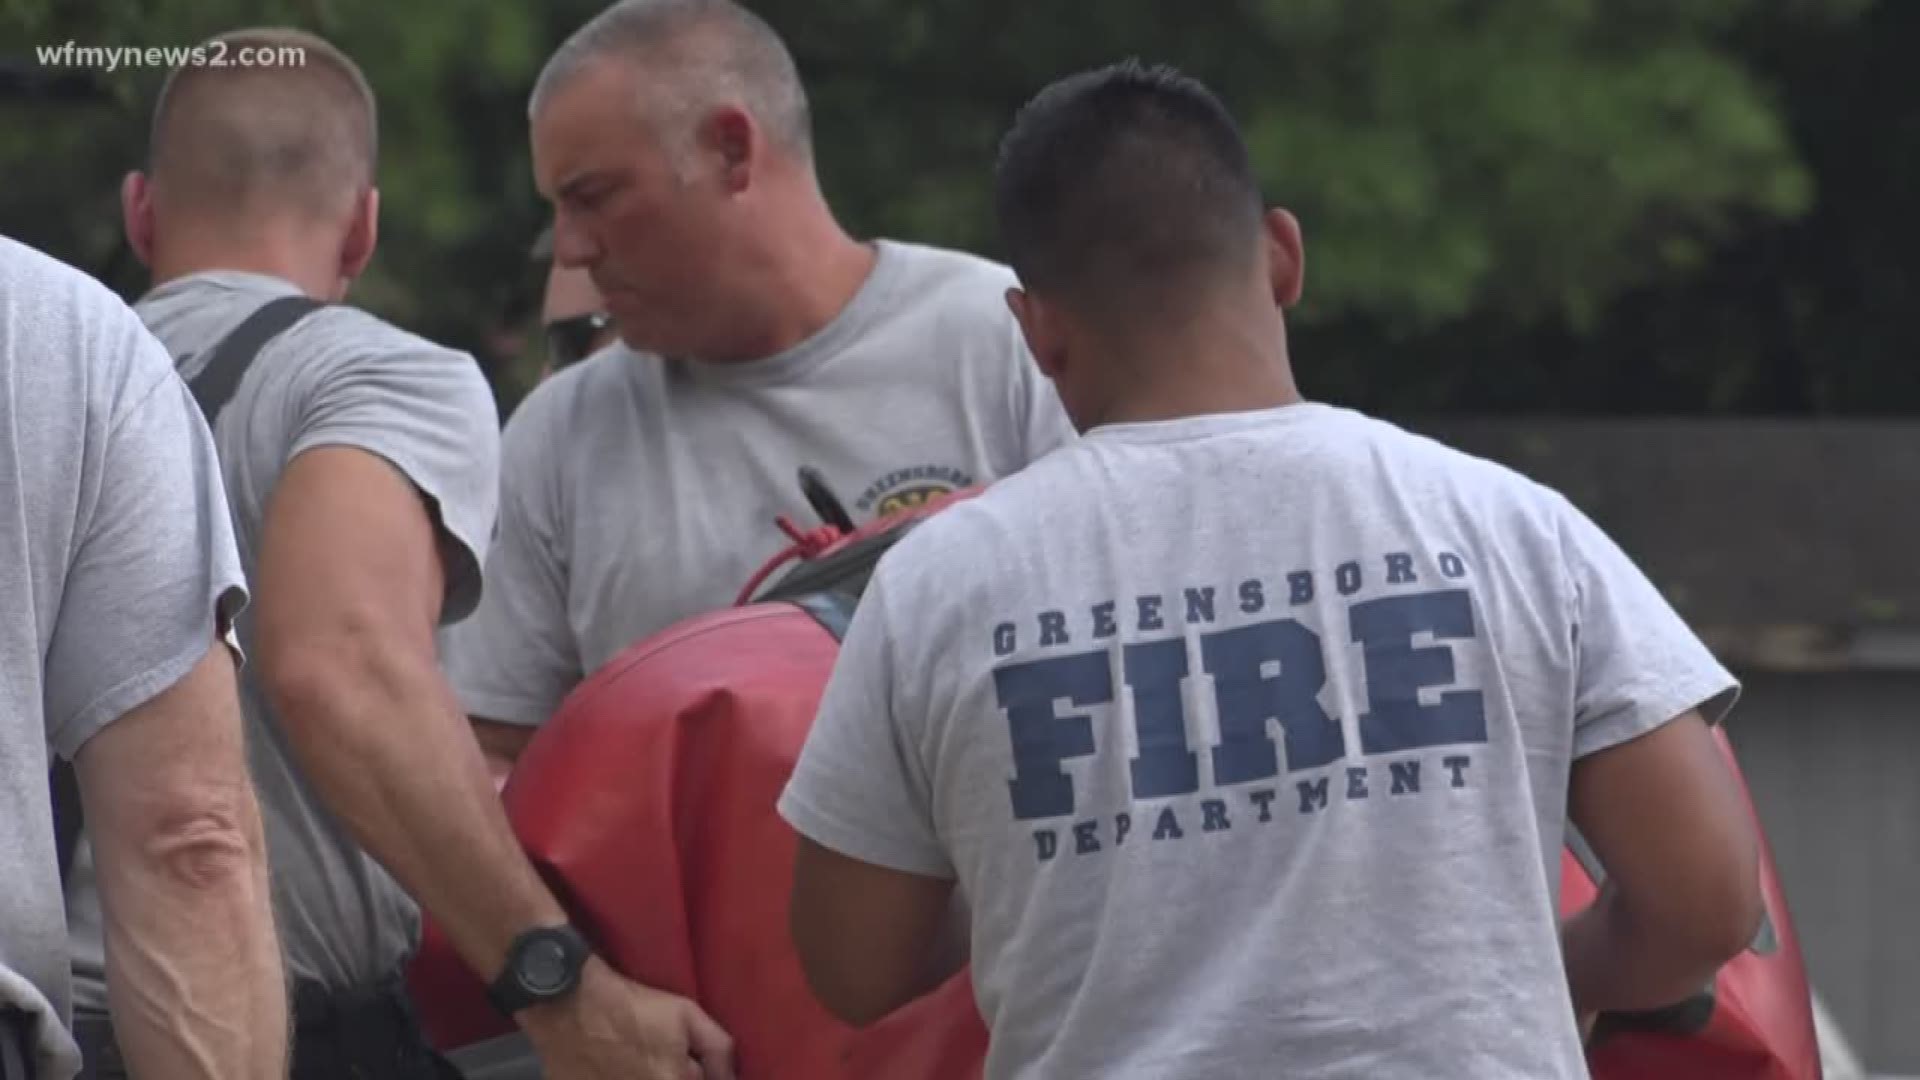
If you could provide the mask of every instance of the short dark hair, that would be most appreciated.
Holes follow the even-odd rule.
[[[1040,92],[1022,110],[1002,143],[996,175],[996,211],[1005,255],[1027,289],[1113,309],[1217,278],[1256,257],[1264,203],[1248,150],[1229,111],[1203,84],[1171,67],[1128,61],[1062,78]]]

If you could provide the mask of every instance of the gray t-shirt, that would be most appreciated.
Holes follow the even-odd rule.
[[[213,427],[246,569],[255,572],[267,503],[285,466],[300,453],[319,446],[353,446],[381,456],[401,471],[432,503],[453,552],[442,624],[466,615],[477,602],[480,566],[492,531],[498,490],[499,415],[489,386],[471,356],[435,345],[350,306],[334,306],[309,315],[262,349]],[[418,908],[313,793],[252,670],[240,683],[253,776],[261,797],[279,925],[290,975],[337,989],[366,984],[396,970],[415,946],[419,931]],[[265,301],[297,291],[289,282],[254,274],[222,271],[196,274],[167,283],[141,299],[134,307],[174,356],[182,376],[195,377],[220,339]],[[102,1010],[98,915],[88,864],[82,863],[74,881],[74,968],[82,1004]],[[243,616],[238,627],[242,647],[252,647],[252,619]]]
[[[1556,906],[1570,763],[1704,704],[1716,720],[1731,706],[1738,685],[1620,550],[1563,497],[1504,469],[1346,410],[1309,402],[1278,410],[1106,427],[921,527],[883,560],[854,621],[780,811],[804,834],[855,859],[956,881],[970,912],[977,999],[992,1030],[988,1080],[1158,1080],[1165,1077],[1561,1078],[1586,1076],[1558,945]]]
[[[1051,385],[1032,362],[1002,296],[1015,279],[1005,268],[966,254],[882,241],[875,270],[847,308],[822,331],[785,353],[757,361],[724,365],[666,361],[615,346],[543,382],[513,413],[505,434],[499,535],[486,568],[486,593],[478,613],[448,636],[448,667],[470,715],[529,726],[542,724],[575,685],[629,645],[686,617],[728,606],[762,563],[790,543],[775,522],[784,513],[803,526],[815,523],[795,475],[801,465],[817,468],[858,522],[944,492],[1000,478],[1075,437]]]
[[[218,625],[241,610],[247,597],[211,438],[165,352],[118,297],[84,274],[6,238],[0,238],[0,544],[0,729],[0,1004],[39,1014],[39,1075],[64,1080],[79,1069],[78,1051],[60,1021],[70,1009],[66,935],[48,792],[49,749],[70,760],[103,727],[172,686],[205,655]]]

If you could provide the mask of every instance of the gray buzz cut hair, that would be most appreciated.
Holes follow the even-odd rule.
[[[174,69],[162,84],[150,121],[148,167],[175,205],[190,205],[220,216],[239,214],[259,201],[328,216],[339,213],[354,193],[375,183],[378,154],[378,112],[374,93],[357,64],[334,45],[313,33],[288,27],[255,27],[226,32],[206,41],[248,54],[285,57],[279,64],[185,65]]]
[[[775,142],[802,159],[812,159],[810,106],[793,57],[779,34],[762,18],[732,0],[619,0],[572,34],[549,59],[535,85],[529,101],[529,117],[537,113],[556,91],[601,60],[623,62],[646,74],[661,96],[654,121],[664,141],[677,153],[690,143],[693,123],[706,110],[723,101],[735,101],[751,113]]]

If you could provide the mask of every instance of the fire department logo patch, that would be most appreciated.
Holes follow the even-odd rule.
[[[972,485],[975,479],[966,471],[950,466],[924,465],[892,471],[878,478],[862,492],[855,504],[857,512],[882,516],[922,505],[932,499]]]

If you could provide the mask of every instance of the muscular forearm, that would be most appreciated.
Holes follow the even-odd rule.
[[[118,840],[103,835],[96,850],[104,921],[109,1002],[120,1048],[140,1080],[249,1080],[286,1075],[287,1004],[257,804],[243,783],[219,806],[188,814],[145,835]]]
[[[1593,905],[1565,923],[1562,934],[1566,968],[1576,1014],[1610,1011],[1641,1011],[1667,1007],[1692,996],[1707,986],[1730,954],[1726,948],[1637,916],[1618,891],[1606,889]]]
[[[565,913],[533,869],[513,835],[488,770],[455,699],[442,680],[432,650],[394,637],[365,634],[303,647],[304,657],[274,677],[276,702],[302,764],[320,796],[360,842],[436,920],[473,971],[489,977],[501,968],[513,937],[524,928],[563,921]]]

